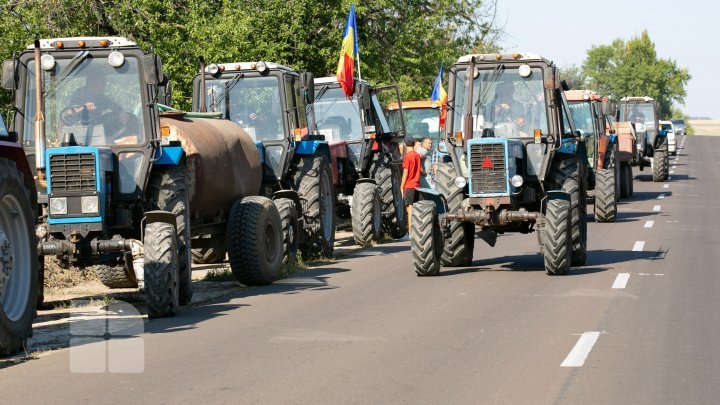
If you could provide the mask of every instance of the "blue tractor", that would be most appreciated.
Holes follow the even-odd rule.
[[[583,265],[586,259],[586,219],[587,159],[580,134],[576,131],[564,92],[567,88],[559,79],[557,66],[537,55],[516,53],[512,54],[481,54],[462,56],[450,69],[449,82],[448,119],[434,176],[434,187],[420,189],[421,200],[413,204],[410,235],[414,270],[420,276],[436,276],[442,266],[469,266],[472,261],[476,234],[491,246],[495,245],[498,234],[514,232],[526,234],[537,231],[547,273],[553,275],[567,274],[571,266]]]

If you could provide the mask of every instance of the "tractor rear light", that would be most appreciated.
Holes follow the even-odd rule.
[[[534,142],[537,143],[541,143],[542,132],[541,129],[536,129],[538,128],[534,129]]]
[[[463,133],[459,131],[457,132],[455,132],[455,140],[459,142],[461,142],[463,139]]]
[[[109,45],[109,41],[105,39],[103,39],[99,41],[100,46],[103,47],[107,47]]]
[[[55,44],[56,48],[61,49],[65,48],[64,47],[64,43],[61,41],[56,41]]]
[[[169,145],[170,143],[170,133],[171,135],[170,127],[166,125],[162,125],[160,128],[161,142],[162,145]]]
[[[84,48],[86,45],[85,41],[81,40],[78,41],[78,45],[80,48]]]

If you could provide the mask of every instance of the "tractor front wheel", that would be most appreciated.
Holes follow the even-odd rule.
[[[160,222],[149,223],[145,228],[144,251],[144,287],[148,317],[152,318],[169,317],[175,315],[180,304],[179,299],[180,280],[178,259],[177,236],[176,232],[172,225]]]
[[[352,228],[355,243],[361,246],[365,246],[369,244],[373,241],[379,241],[381,234],[381,217],[380,194],[377,187],[374,183],[366,182],[357,184],[354,189],[351,212]]]
[[[615,194],[615,181],[614,170],[610,169],[603,169],[597,172],[596,177],[594,208],[596,222],[615,222],[617,211],[617,200]]]
[[[545,270],[548,275],[564,275],[568,273],[570,268],[572,251],[571,218],[570,212],[571,206],[570,202],[559,199],[548,200],[544,222],[544,229],[542,229],[542,242]]]
[[[412,205],[412,216],[410,234],[410,238],[412,258],[415,271],[418,276],[437,276],[439,273],[443,248],[443,240],[438,215],[433,201],[419,201]]]

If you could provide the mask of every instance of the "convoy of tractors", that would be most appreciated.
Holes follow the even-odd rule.
[[[266,285],[280,278],[282,267],[298,261],[332,256],[338,223],[349,223],[355,243],[362,246],[409,235],[414,271],[420,276],[436,276],[442,267],[471,265],[476,235],[492,247],[501,233],[536,233],[548,275],[562,275],[585,263],[587,252],[587,204],[593,204],[595,222],[615,222],[618,199],[632,196],[633,167],[651,167],[653,181],[668,179],[668,132],[659,123],[657,103],[648,97],[627,97],[614,102],[590,90],[570,90],[551,61],[534,54],[480,54],[461,56],[449,71],[447,120],[440,126],[441,106],[425,101],[402,102],[398,86],[376,86],[358,79],[351,97],[345,95],[335,77],[322,78],[272,62],[201,63],[193,83],[192,112],[171,108],[171,83],[158,56],[119,36],[39,39],[16,58],[3,62],[2,87],[13,94],[8,126],[0,119],[0,355],[20,350],[31,333],[36,308],[42,303],[45,256],[53,258],[61,267],[93,267],[102,283],[111,288],[143,288],[149,318],[172,316],[192,299],[192,263],[220,263],[227,258],[233,275],[244,286]],[[432,139],[432,181],[420,185],[409,228],[401,187],[404,137]]]

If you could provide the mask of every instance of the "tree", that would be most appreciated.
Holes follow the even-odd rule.
[[[582,68],[577,66],[574,64],[564,68],[560,68],[560,79],[564,80],[570,84],[573,89],[584,89],[588,86],[586,86],[587,79],[583,73]]]
[[[611,96],[617,100],[626,96],[650,96],[659,103],[660,116],[664,118],[670,118],[672,105],[676,103],[682,103],[686,94],[685,86],[691,77],[687,70],[678,67],[674,60],[658,58],[654,44],[650,39],[646,30],[638,37],[634,37],[625,42],[620,39],[616,39],[609,45],[594,46],[589,49],[582,67],[582,73],[587,77],[589,86],[600,93]]]
[[[7,0],[0,7],[0,38],[6,46],[0,49],[0,57],[7,60],[14,51],[21,52],[35,37],[82,36],[122,36],[131,38],[147,50],[151,45],[162,58],[164,69],[173,82],[174,100],[179,108],[189,108],[192,90],[192,79],[198,70],[197,60],[200,55],[208,62],[224,62],[261,60],[278,62],[299,69],[311,70],[318,76],[335,75],[344,25],[349,8],[350,0],[199,0],[87,0],[80,2],[68,0]],[[475,50],[497,48],[495,42],[500,31],[495,24],[495,0],[364,0],[357,4],[357,19],[362,77],[376,84],[399,83],[404,98],[428,98],[440,63],[451,64],[459,55]],[[7,105],[9,93],[0,91],[0,103]]]

